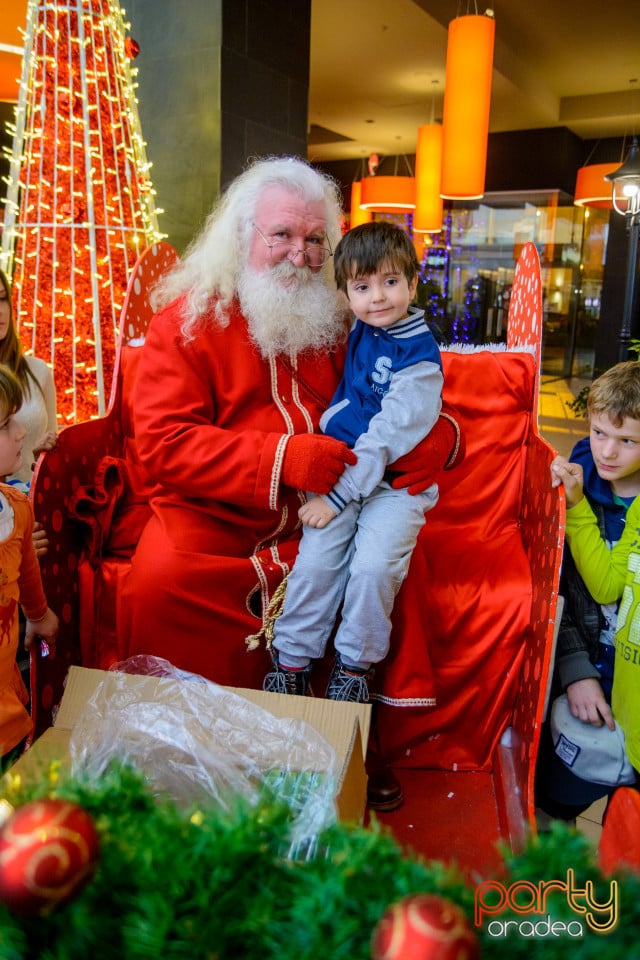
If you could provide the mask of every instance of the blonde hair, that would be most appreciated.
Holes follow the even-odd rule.
[[[620,426],[626,417],[633,419],[640,420],[640,361],[625,361],[615,365],[593,381],[587,396],[587,415],[606,413],[616,426]]]
[[[0,269],[0,282],[5,290],[9,307],[9,323],[6,335],[0,342],[0,364],[3,364],[11,370],[17,378],[25,396],[30,398],[33,383],[44,397],[41,386],[31,370],[23,353],[21,343],[15,325],[13,314],[11,285],[4,272]]]
[[[0,364],[0,416],[4,421],[8,417],[14,415],[20,408],[23,401],[23,393],[21,385],[17,377],[7,365]]]
[[[214,318],[222,327],[227,325],[231,305],[236,295],[239,276],[246,261],[256,207],[265,188],[279,186],[310,201],[324,201],[326,209],[326,233],[333,249],[341,237],[341,192],[333,178],[313,168],[306,162],[294,157],[269,157],[253,161],[229,186],[213,208],[199,234],[189,246],[183,258],[154,288],[150,299],[156,311],[181,295],[186,296],[181,330],[186,340],[192,339],[196,329],[210,309],[212,300],[216,298]]]

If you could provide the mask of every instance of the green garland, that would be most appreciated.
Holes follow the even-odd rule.
[[[336,825],[320,837],[320,851],[307,861],[288,861],[279,855],[290,824],[289,809],[267,797],[254,808],[242,801],[228,813],[216,810],[183,811],[167,800],[153,798],[139,773],[114,767],[96,784],[72,777],[58,784],[51,770],[40,783],[25,785],[8,774],[4,795],[15,807],[34,799],[57,796],[79,804],[93,817],[101,839],[101,854],[94,878],[74,900],[46,918],[17,917],[0,905],[0,960],[226,960],[233,957],[249,960],[369,960],[371,932],[387,907],[411,892],[435,892],[457,903],[473,923],[474,891],[454,868],[405,856],[391,835],[376,825],[369,829]],[[620,883],[620,922],[607,936],[587,931],[580,941],[565,938],[490,937],[483,926],[478,931],[483,958],[563,958],[626,960],[640,956],[636,933],[640,919],[640,878],[628,876]],[[516,856],[505,856],[505,882],[560,878],[571,865],[581,883],[590,879],[603,897],[610,884],[597,870],[586,838],[560,825]],[[560,896],[549,901],[554,918],[568,919],[567,905]]]

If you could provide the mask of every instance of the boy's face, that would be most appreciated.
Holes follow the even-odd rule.
[[[606,413],[594,414],[590,418],[590,447],[598,474],[602,479],[610,482],[613,492],[622,497],[632,497],[640,493],[640,421],[626,416],[621,425],[617,427]]]
[[[22,445],[25,435],[25,429],[17,424],[12,415],[0,420],[0,478],[16,472],[22,466]]]
[[[346,292],[350,306],[357,317],[367,324],[379,328],[385,328],[407,317],[409,305],[415,297],[418,279],[417,275],[410,284],[404,274],[396,271],[389,264],[383,264],[376,273],[348,279]]]

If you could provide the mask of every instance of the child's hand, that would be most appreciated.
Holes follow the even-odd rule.
[[[34,640],[37,636],[43,639],[50,645],[54,645],[57,639],[59,627],[59,621],[57,616],[49,607],[44,617],[39,620],[26,619],[24,646],[26,650],[30,650]]]
[[[599,681],[595,678],[585,678],[569,685],[566,690],[568,701],[572,715],[585,723],[590,723],[597,727],[601,727],[605,723],[611,730],[615,729],[614,719],[610,707],[605,698]]]
[[[336,516],[336,512],[320,497],[314,497],[299,509],[298,515],[303,524],[317,528],[323,528]]]
[[[43,556],[47,553],[49,544],[47,532],[46,530],[40,522],[36,521],[35,520],[32,535],[33,543],[37,557],[39,558]]]
[[[575,506],[583,497],[583,470],[580,465],[569,461],[566,457],[557,456],[551,463],[551,468],[552,487],[557,487],[562,483],[565,489],[566,501],[568,507]]]
[[[33,455],[34,459],[37,459],[40,453],[50,451],[56,447],[58,440],[58,435],[56,431],[48,431],[36,444],[33,449]]]

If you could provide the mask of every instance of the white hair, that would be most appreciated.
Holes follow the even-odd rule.
[[[303,352],[331,350],[345,340],[348,332],[348,312],[334,285],[327,284],[321,274],[296,267],[288,260],[284,260],[267,272],[252,269],[247,265],[242,269],[238,284],[238,296],[251,338],[264,357],[279,354],[297,355]]]
[[[341,194],[337,183],[329,176],[315,169],[304,161],[293,157],[269,157],[253,161],[229,186],[214,206],[198,236],[191,242],[183,258],[154,288],[150,299],[156,311],[178,297],[185,294],[185,305],[181,329],[186,340],[190,340],[215,299],[214,318],[222,326],[227,326],[230,306],[237,294],[239,276],[246,261],[255,210],[264,190],[272,186],[279,186],[310,201],[324,201],[326,212],[326,233],[331,246],[335,247],[341,236]],[[330,269],[331,259],[322,270]]]

